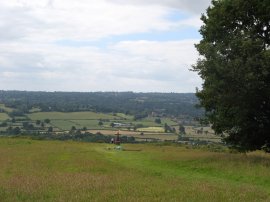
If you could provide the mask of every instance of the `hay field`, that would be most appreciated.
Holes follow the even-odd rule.
[[[214,153],[209,151],[188,149],[184,147],[147,145],[122,145],[126,151],[114,151],[111,145],[103,144],[94,144],[74,142],[42,141],[36,141],[25,139],[12,139],[0,138],[0,198],[2,202],[58,201],[98,201],[102,202],[107,201],[203,201],[270,201],[270,156],[259,152],[250,153],[246,155],[227,153]]]

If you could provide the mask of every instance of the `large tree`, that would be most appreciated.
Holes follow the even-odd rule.
[[[201,104],[206,109],[206,115],[217,133],[222,133],[226,136],[225,141],[234,146],[245,151],[258,149],[270,146],[270,0],[213,0],[211,5],[201,19],[204,23],[200,30],[202,39],[196,47],[201,56],[197,63],[193,67],[193,71],[197,71],[203,80],[202,90],[197,90],[197,95]]]

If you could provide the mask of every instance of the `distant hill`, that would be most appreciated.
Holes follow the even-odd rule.
[[[6,107],[16,108],[12,113],[27,113],[34,109],[38,109],[41,111],[54,111],[67,112],[82,111],[109,112],[113,113],[120,112],[127,114],[137,115],[150,114],[181,117],[181,116],[196,117],[202,116],[204,110],[195,108],[198,101],[194,93],[145,93],[123,92],[42,92],[20,91],[0,91],[0,102],[5,104]]]

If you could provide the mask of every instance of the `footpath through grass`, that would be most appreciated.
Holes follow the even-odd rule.
[[[207,151],[187,149],[183,147],[147,145],[124,145],[125,151],[116,151],[112,149],[112,145],[102,144],[93,144],[74,142],[42,141],[36,141],[25,139],[12,139],[0,138],[0,201],[110,201],[270,201],[270,156],[262,153],[251,153],[247,155],[224,153],[215,153]]]

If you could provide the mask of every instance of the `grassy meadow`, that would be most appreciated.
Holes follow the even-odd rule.
[[[0,113],[0,121],[4,121],[10,118],[6,113]]]
[[[33,120],[42,120],[47,118],[49,119],[66,120],[85,119],[117,119],[117,117],[109,114],[100,113],[90,112],[71,112],[67,113],[61,112],[39,112],[35,113],[32,113],[28,115],[29,118]]]
[[[128,201],[256,201],[270,201],[270,156],[264,153],[256,152],[245,154],[236,154],[225,152],[216,153],[201,149],[189,149],[184,147],[172,146],[151,145],[145,144],[123,145],[125,151],[119,151],[112,149],[113,145],[103,144],[95,144],[75,142],[43,141],[36,141],[27,139],[7,138],[0,138],[0,201],[6,202],[29,201]]]
[[[6,112],[11,112],[15,109],[8,107],[6,107],[5,104],[1,103],[0,104],[0,109],[5,111]]]

